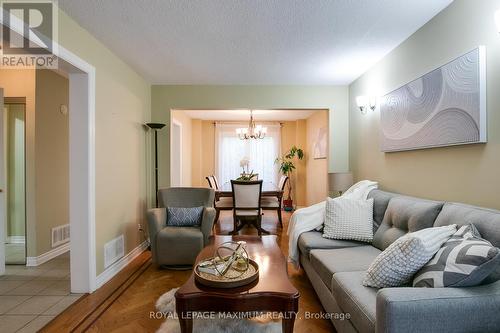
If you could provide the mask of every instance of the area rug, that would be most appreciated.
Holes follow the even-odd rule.
[[[282,331],[281,320],[272,319],[265,316],[258,317],[250,319],[244,319],[222,318],[216,316],[212,319],[193,318],[193,333],[277,333]],[[175,299],[174,295],[178,288],[175,288],[162,295],[156,302],[156,309],[163,314],[166,319],[156,333],[181,333],[179,322],[175,314]]]

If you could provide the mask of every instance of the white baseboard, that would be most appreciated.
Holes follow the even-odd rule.
[[[70,245],[71,244],[67,243],[63,245],[62,245],[51,250],[39,256],[35,257],[27,257],[26,260],[26,266],[38,266],[60,255],[69,251],[70,249]]]
[[[147,241],[146,240],[126,255],[114,263],[97,276],[96,281],[96,290],[102,286],[111,279],[137,257],[143,252],[147,249],[148,245]]]
[[[25,236],[8,236],[6,242],[10,244],[25,244]]]

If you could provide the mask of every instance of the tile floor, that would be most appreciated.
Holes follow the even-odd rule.
[[[7,264],[25,264],[25,244],[6,243],[5,246],[5,259]]]
[[[18,332],[36,332],[53,318],[60,313],[79,298],[81,294],[70,294],[70,283],[69,252],[37,267],[27,267],[19,265],[6,265],[6,275],[0,277],[0,329],[1,333]]]

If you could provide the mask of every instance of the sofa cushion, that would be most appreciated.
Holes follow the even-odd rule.
[[[376,303],[377,289],[363,286],[362,282],[364,275],[364,271],[356,271],[354,272],[340,272],[333,275],[331,290],[338,304],[345,313],[350,313],[351,317],[350,320],[354,327],[360,332],[374,332],[376,319]]]
[[[437,217],[435,222],[435,226],[440,226],[452,224],[456,224],[460,227],[469,224],[473,224],[477,229],[483,238],[489,241],[493,246],[500,247],[500,211],[496,210],[456,203],[446,203]]]
[[[311,250],[310,255],[311,264],[327,287],[331,288],[331,282],[333,274],[340,272],[365,271],[373,261],[381,252],[381,251],[372,246],[366,245],[364,246],[360,246],[340,249],[320,250]]]
[[[199,228],[187,227],[164,227],[156,236],[156,246],[157,256],[159,264],[168,265],[180,265],[193,264],[197,256],[203,247],[204,242],[203,238],[203,234]]]
[[[372,198],[374,199],[373,214],[373,232],[375,233],[378,229],[382,222],[390,199],[396,196],[399,196],[399,194],[384,191],[380,190],[371,190],[368,196],[368,199]]]
[[[386,210],[383,221],[374,236],[373,245],[379,249],[384,250],[397,239],[407,233],[416,231],[433,226],[436,218],[441,210],[443,202],[432,201],[404,196],[398,196],[391,199]]]
[[[309,231],[301,234],[298,241],[298,246],[301,252],[310,260],[310,251],[313,249],[335,249],[351,247],[358,246],[366,246],[366,243],[354,241],[342,240],[335,240],[329,239],[322,237],[322,232],[313,231]]]

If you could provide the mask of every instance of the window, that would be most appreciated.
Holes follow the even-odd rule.
[[[259,179],[261,179],[265,182],[270,182],[277,183],[278,177],[278,165],[275,164],[275,160],[280,154],[281,139],[280,136],[281,129],[279,124],[266,124],[267,130],[267,136],[263,139],[258,139],[240,140],[236,134],[235,130],[240,127],[244,127],[248,124],[217,124],[216,125],[216,171],[219,181],[223,184],[239,177],[242,172],[240,161],[246,157],[250,160],[249,171],[258,174]]]

